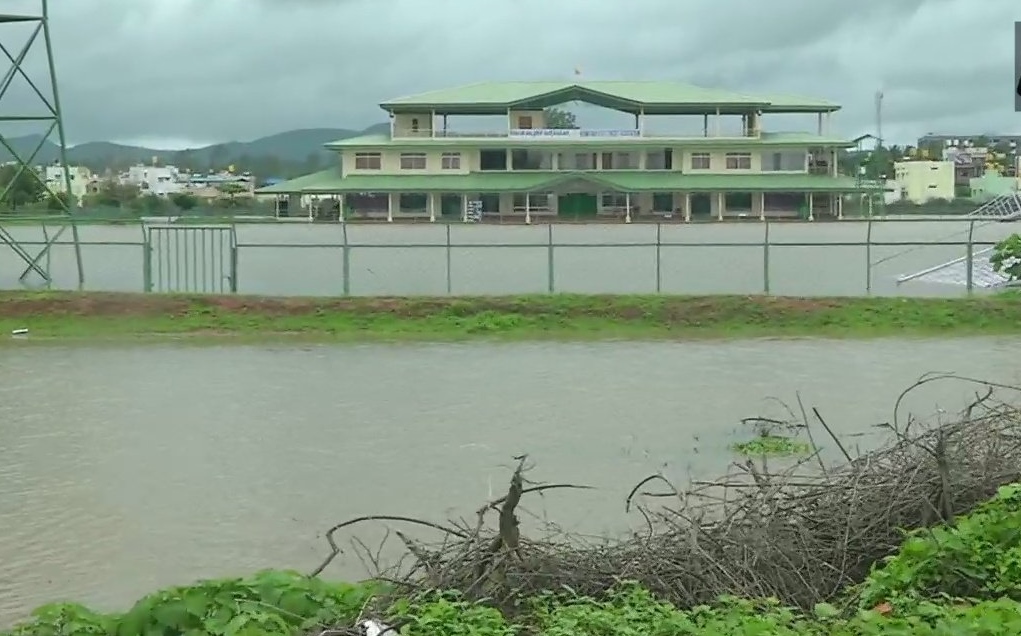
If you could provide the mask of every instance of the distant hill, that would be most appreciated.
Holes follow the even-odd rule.
[[[196,168],[214,166],[223,168],[232,163],[241,165],[251,162],[265,163],[269,161],[281,166],[283,172],[300,172],[298,166],[308,166],[328,159],[330,153],[323,148],[324,143],[366,134],[376,134],[389,130],[389,124],[383,123],[361,130],[325,128],[294,130],[263,137],[249,142],[228,142],[205,147],[185,150],[168,150],[124,145],[108,142],[88,142],[68,148],[68,162],[74,165],[84,165],[94,170],[119,169],[140,163],[150,163],[155,156],[162,163]],[[7,141],[22,157],[27,157],[40,141],[40,136],[9,137]],[[34,163],[45,164],[58,160],[59,152],[53,136],[43,144]],[[0,161],[7,161],[12,158],[5,148],[0,147]]]

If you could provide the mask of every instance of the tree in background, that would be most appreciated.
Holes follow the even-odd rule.
[[[0,193],[7,192],[0,202],[5,207],[15,209],[41,200],[46,191],[46,188],[37,174],[28,169],[22,170],[20,166],[14,165],[0,166]]]
[[[220,185],[218,189],[222,196],[218,202],[225,207],[235,207],[239,204],[237,197],[240,194],[246,192],[246,188],[242,184],[235,182],[227,182]]]
[[[113,182],[104,182],[98,192],[86,196],[82,204],[86,207],[130,207],[139,197],[139,191],[136,186],[126,185]]]
[[[160,215],[165,213],[168,206],[167,199],[154,194],[146,194],[144,195],[135,197],[128,205],[130,209],[141,215]]]
[[[55,212],[64,212],[71,209],[74,203],[72,200],[71,195],[66,192],[54,192],[56,193],[51,193],[47,196],[46,205],[47,210]]]
[[[172,204],[182,211],[188,211],[193,209],[198,206],[199,202],[195,196],[189,193],[181,192],[170,194],[169,198]]]
[[[567,110],[555,107],[551,107],[544,110],[544,115],[545,127],[548,129],[578,129],[575,114]]]

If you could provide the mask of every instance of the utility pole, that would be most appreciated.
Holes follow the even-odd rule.
[[[71,232],[77,270],[79,291],[84,287],[84,276],[78,230],[74,220],[79,203],[72,193],[72,180],[67,158],[67,146],[58,91],[47,0],[39,0],[40,13],[30,15],[0,14],[0,50],[11,64],[0,80],[0,151],[8,155],[12,177],[0,192],[0,250],[5,246],[13,251],[26,267],[17,280],[22,283],[33,273],[48,285],[52,282],[48,265],[49,252],[68,228]],[[56,208],[38,226],[43,229],[43,239],[18,238],[2,224],[17,186],[24,179],[39,180],[46,200],[55,202]],[[51,145],[56,146],[62,187],[50,188],[45,177],[36,169],[39,152]],[[43,69],[36,69],[41,60],[30,59],[31,53],[41,50],[45,57]],[[11,127],[29,125],[36,125],[37,130],[27,133],[22,129],[12,135]],[[0,290],[12,281],[0,270]],[[21,94],[11,95],[12,84],[18,79],[18,89]],[[60,228],[52,234],[45,231],[46,225],[56,225]],[[33,256],[29,250],[41,246],[40,251]],[[32,139],[31,147],[25,144],[25,139]]]
[[[881,89],[875,93],[875,120],[877,143],[877,148],[883,148],[882,116],[882,111],[884,95]]]

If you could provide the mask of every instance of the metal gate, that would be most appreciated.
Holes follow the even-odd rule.
[[[237,292],[237,247],[236,234],[233,226],[150,226],[145,229],[144,284],[146,292],[224,294]]]

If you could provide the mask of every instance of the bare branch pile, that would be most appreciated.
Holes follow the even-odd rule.
[[[461,590],[468,598],[485,598],[511,612],[520,600],[550,590],[597,596],[622,580],[637,581],[680,608],[711,602],[722,595],[771,596],[804,608],[833,598],[841,591],[863,580],[872,565],[899,549],[904,530],[932,525],[966,512],[993,495],[998,487],[1021,480],[1021,409],[994,397],[994,384],[984,382],[985,390],[955,421],[924,425],[896,414],[888,426],[893,441],[877,450],[854,457],[831,431],[817,410],[800,409],[811,439],[826,439],[844,455],[841,464],[829,467],[821,458],[822,442],[811,457],[780,470],[750,460],[737,465],[729,476],[679,489],[661,475],[652,475],[635,486],[625,500],[625,510],[644,517],[644,530],[622,538],[593,541],[550,528],[549,538],[521,536],[516,512],[524,495],[551,489],[584,487],[572,484],[525,485],[525,458],[519,458],[506,496],[480,507],[475,520],[440,524],[401,517],[362,518],[340,524],[327,533],[332,553],[314,573],[319,574],[340,552],[334,535],[341,529],[366,520],[400,521],[427,527],[443,535],[433,543],[420,543],[398,532],[409,557],[402,564],[370,573],[375,577],[396,582],[402,594],[425,589]],[[976,381],[966,378],[927,376],[907,390],[938,380]],[[496,526],[487,522],[492,511]],[[645,490],[655,484],[659,493]]]

